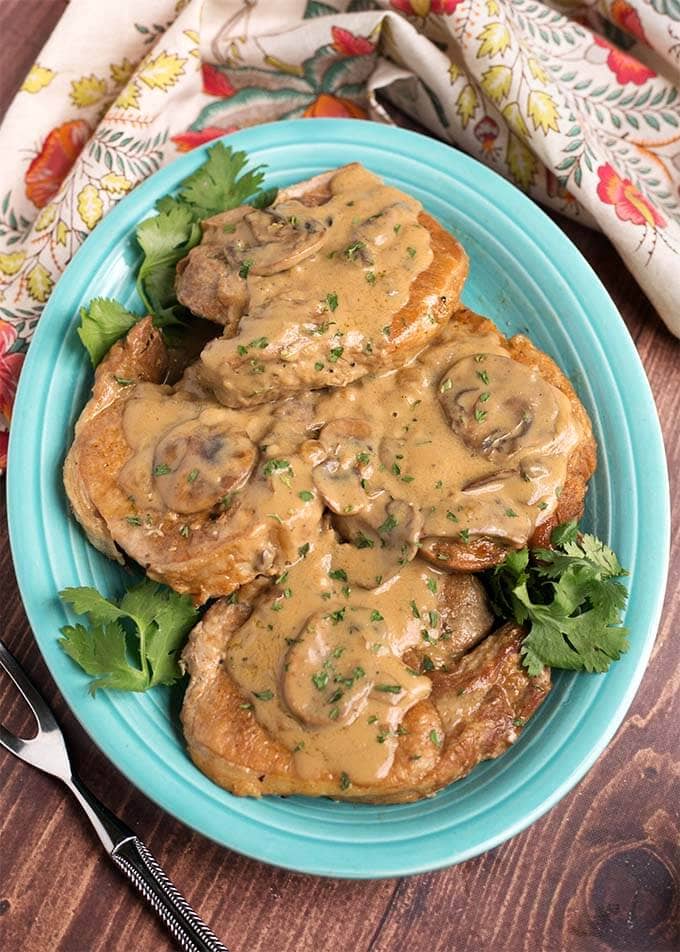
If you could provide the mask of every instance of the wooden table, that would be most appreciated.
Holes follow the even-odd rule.
[[[306,877],[259,864],[213,844],[162,812],[127,782],[96,749],[68,711],[46,669],[29,630],[13,575],[4,511],[0,531],[0,581],[4,614],[3,637],[54,707],[68,737],[77,767],[95,792],[140,833],[187,898],[233,952],[355,952],[502,950],[506,952],[577,952],[669,950],[680,949],[680,790],[678,769],[680,628],[680,537],[678,533],[680,454],[680,349],[605,238],[560,218],[561,225],[597,271],[624,317],[650,379],[665,434],[676,518],[668,593],[662,622],[648,671],[624,724],[588,776],[545,817],[507,844],[451,870],[399,880],[352,882]],[[131,949],[137,952],[170,949],[165,932],[107,860],[75,803],[51,779],[0,753],[0,948],[28,952],[93,952]],[[65,6],[63,0],[2,0],[0,32],[13,56],[4,58],[0,94],[1,114]],[[0,713],[12,729],[25,729],[28,722],[12,691],[2,691]]]

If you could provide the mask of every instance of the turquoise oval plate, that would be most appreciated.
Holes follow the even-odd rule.
[[[409,805],[371,806],[301,798],[239,799],[216,787],[193,766],[184,749],[178,720],[179,692],[157,689],[145,695],[102,692],[94,699],[87,694],[87,679],[57,645],[59,627],[74,620],[60,603],[57,592],[65,586],[92,585],[105,592],[119,593],[124,578],[118,568],[93,549],[68,514],[60,470],[77,416],[87,399],[93,376],[75,330],[79,307],[98,295],[114,297],[139,311],[133,277],[139,254],[133,237],[136,224],[151,213],[154,204],[204,161],[205,147],[195,150],[152,176],[116,207],[85,242],[58,283],[41,320],[23,370],[12,425],[9,474],[9,503],[11,542],[19,584],[36,640],[55,680],[74,713],[108,758],[141,790],[171,814],[220,843],[255,858],[307,873],[357,878],[411,874],[443,867],[482,853],[519,832],[548,810],[580,779],[608,743],[633,699],[652,647],[662,603],[668,560],[669,498],[663,446],[656,411],[644,372],[625,326],[597,277],[567,238],[537,206],[495,173],[448,146],[409,132],[373,123],[341,120],[298,120],[251,128],[227,137],[229,146],[247,151],[253,163],[267,163],[267,186],[283,186],[347,162],[358,161],[422,201],[425,208],[464,242],[472,263],[464,298],[466,305],[491,317],[504,333],[528,332],[536,344],[555,358],[574,383],[591,416],[600,451],[598,470],[589,491],[585,525],[612,544],[631,573],[627,623],[631,633],[631,651],[605,675],[556,673],[554,690],[515,745],[498,760],[479,765],[469,776],[430,799]]]

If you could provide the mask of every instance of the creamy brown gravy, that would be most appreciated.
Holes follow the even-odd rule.
[[[141,531],[168,533],[168,553],[192,531],[216,525],[216,520],[229,519],[233,534],[251,529],[254,520],[273,520],[279,527],[282,546],[287,528],[306,524],[310,505],[314,510],[313,526],[318,520],[318,502],[307,464],[298,454],[301,433],[309,422],[309,407],[304,400],[260,407],[247,412],[231,410],[208,401],[195,398],[188,391],[172,393],[168,387],[139,383],[122,411],[122,431],[131,453],[118,475],[118,485],[128,496],[132,510],[129,520],[138,521]],[[258,568],[265,572],[274,560],[273,552],[260,552]]]
[[[326,425],[319,437],[320,460],[313,472],[314,483],[330,508],[339,515],[338,524],[347,537],[382,548],[401,535],[399,548],[409,542],[419,515],[423,521],[416,531],[418,539],[437,537],[461,539],[482,535],[506,539],[518,546],[524,545],[536,527],[554,512],[565,477],[569,455],[580,437],[567,397],[540,377],[534,369],[511,360],[494,334],[472,334],[462,325],[449,324],[436,343],[404,369],[366,377],[347,388],[329,391],[318,401],[317,418]],[[409,512],[408,524],[389,512],[395,501],[417,506],[418,513]]]
[[[411,283],[432,261],[429,231],[417,222],[421,204],[385,183],[359,165],[340,170],[330,181],[331,198],[320,206],[308,206],[293,198],[264,212],[242,207],[205,223],[207,241],[214,244],[247,287],[247,312],[241,318],[237,337],[212,341],[201,354],[201,373],[204,381],[222,402],[231,406],[267,399],[267,394],[293,382],[295,388],[332,386],[352,360],[373,359],[389,343],[391,318],[407,304]]]
[[[439,573],[419,560],[404,566],[399,574],[371,589],[356,586],[346,552],[354,547],[336,543],[334,533],[326,529],[314,540],[306,557],[290,568],[229,642],[225,661],[229,672],[244,692],[259,722],[293,754],[298,775],[309,779],[345,773],[351,782],[367,784],[385,778],[392,765],[405,712],[431,692],[431,681],[406,666],[400,655],[426,638],[434,643],[442,632],[435,591]]]

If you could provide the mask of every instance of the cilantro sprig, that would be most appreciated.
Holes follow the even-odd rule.
[[[181,676],[177,655],[189,631],[197,622],[199,615],[190,598],[146,579],[124,593],[118,602],[106,598],[91,587],[66,588],[60,594],[62,600],[73,608],[76,613],[88,615],[89,625],[66,625],[61,630],[60,646],[85,672],[93,677],[89,690],[93,696],[100,687],[141,692],[159,684],[171,684]]]
[[[181,184],[176,197],[168,196],[161,198],[156,204],[157,213],[141,222],[136,231],[136,237],[143,254],[137,277],[137,290],[147,312],[153,316],[155,325],[160,327],[181,324],[191,315],[177,300],[175,289],[176,264],[202,239],[200,220],[248,202],[259,208],[267,207],[276,197],[277,189],[260,190],[264,177],[262,165],[245,172],[248,160],[246,152],[235,152],[221,142],[209,148],[206,162]],[[89,354],[93,367],[97,365],[113,344],[128,331],[140,316],[131,312],[113,299],[95,298],[87,307],[80,310],[81,322],[78,333]]]
[[[138,274],[137,289],[149,312],[154,315],[157,326],[178,323],[186,312],[178,303],[175,292],[175,270],[177,264],[201,239],[200,221],[213,215],[236,207],[250,201],[258,207],[265,207],[275,199],[276,190],[259,191],[265,176],[261,166],[244,172],[249,159],[245,152],[235,152],[220,142],[209,149],[207,161],[182,183],[176,197],[165,197],[157,203],[158,214],[142,222],[137,229],[137,239],[145,255]]]
[[[486,574],[485,579],[495,612],[500,617],[514,619],[530,628],[521,648],[523,663],[531,676],[539,675],[544,666],[602,673],[628,649],[627,629],[620,624],[629,592],[619,580],[628,574],[621,566],[615,553],[604,543],[592,535],[579,533],[575,520],[559,527],[551,535],[551,549],[524,549],[509,553],[504,562]]]
[[[139,320],[140,316],[129,311],[115,300],[106,298],[94,298],[88,306],[80,309],[81,323],[77,331],[83,345],[88,352],[93,368],[97,365],[116,341],[127,333],[134,324]]]

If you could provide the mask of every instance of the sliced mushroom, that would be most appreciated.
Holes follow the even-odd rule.
[[[389,636],[382,616],[369,608],[355,607],[349,609],[330,606],[328,612],[314,615],[294,640],[285,656],[282,673],[282,695],[289,710],[301,723],[318,728],[332,728],[353,723],[365,708],[369,699],[395,711],[384,716],[388,721],[395,717],[397,723],[403,714],[418,698],[426,696],[431,689],[427,679],[414,677],[401,659],[387,650],[375,651],[374,647],[389,644]]]
[[[353,544],[355,551],[351,557],[351,577],[355,584],[370,588],[374,588],[393,576],[416,556],[423,523],[422,513],[416,506],[403,500],[395,500],[386,492],[382,492],[370,500],[357,516],[339,516],[334,519],[334,523],[341,536]],[[344,559],[341,554],[338,561],[344,566]]]
[[[478,451],[491,460],[506,459],[530,449],[549,446],[557,436],[560,411],[560,394],[549,384],[541,378],[537,371],[506,357],[493,354],[476,354],[454,363],[442,376],[438,389],[440,402],[453,429],[471,449]]]
[[[156,446],[153,458],[153,473],[154,485],[168,509],[185,514],[198,512],[214,506],[227,494],[235,491],[244,485],[254,468],[258,454],[257,449],[245,433],[232,431],[225,423],[205,423],[200,418],[179,424],[166,433]]]
[[[337,514],[360,513],[369,503],[370,497],[365,487],[373,472],[376,462],[375,441],[369,424],[361,419],[343,418],[328,423],[319,434],[319,442],[325,453],[325,459],[314,467],[312,477],[316,487],[330,509]]]

